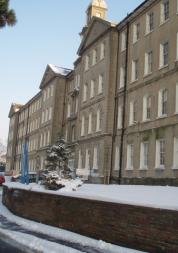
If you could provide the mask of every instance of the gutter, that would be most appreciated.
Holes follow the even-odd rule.
[[[125,129],[126,131],[125,125],[126,111],[126,107],[127,89],[128,71],[128,60],[129,42],[129,36],[130,28],[130,24],[128,21],[127,26],[126,43],[126,47],[125,64],[125,74],[124,91],[124,99],[123,104],[122,121],[122,131],[121,136],[120,153],[120,158],[119,171],[118,184],[121,184],[122,178],[122,174],[123,156],[124,139]]]

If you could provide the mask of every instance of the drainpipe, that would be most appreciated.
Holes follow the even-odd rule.
[[[117,128],[117,110],[118,106],[117,91],[118,75],[119,58],[119,33],[117,30],[117,39],[118,37],[117,49],[116,58],[117,56],[116,67],[116,76],[115,89],[115,93],[114,110],[114,116],[113,131],[112,138],[111,155],[111,161],[110,170],[108,175],[107,182],[105,183],[110,184],[111,180],[111,177],[113,165],[113,161],[114,147],[115,140]]]
[[[126,43],[126,47],[125,64],[125,73],[124,90],[124,97],[123,106],[122,123],[122,130],[121,137],[120,154],[120,164],[119,168],[120,168],[119,172],[118,183],[121,184],[122,178],[122,172],[123,158],[124,150],[123,152],[124,143],[125,125],[126,111],[126,107],[127,89],[128,71],[128,60],[129,42],[129,31],[130,25],[128,21],[127,26]]]

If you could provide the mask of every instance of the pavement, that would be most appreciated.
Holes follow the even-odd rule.
[[[34,236],[40,239],[42,239],[47,241],[56,243],[62,245],[62,246],[66,246],[70,248],[78,250],[82,252],[89,253],[108,253],[108,251],[97,249],[91,246],[87,246],[72,242],[61,239],[56,238],[39,232],[32,231],[28,229],[24,228],[17,224],[8,220],[7,218],[2,215],[0,215],[0,228],[5,230],[19,232],[23,234],[26,234]],[[9,251],[10,253],[11,252],[15,253],[14,251]],[[17,253],[21,253],[20,251]],[[4,252],[7,253],[9,253],[8,252]],[[5,247],[5,244],[4,245]]]

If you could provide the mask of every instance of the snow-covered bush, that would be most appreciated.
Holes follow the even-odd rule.
[[[59,138],[56,143],[47,149],[46,167],[44,172],[43,175],[43,183],[46,187],[47,189],[54,190],[58,190],[62,188],[66,187],[66,185],[70,183],[73,184],[75,180],[74,181],[73,175],[73,171],[68,165],[68,160],[70,159],[71,155],[71,151],[70,146],[66,143],[64,139]],[[81,185],[82,184],[81,180],[77,180],[75,186],[76,187]]]

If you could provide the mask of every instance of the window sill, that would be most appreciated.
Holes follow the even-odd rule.
[[[169,18],[165,20],[160,23],[159,27],[160,27],[167,23],[168,21],[169,23],[170,18]]]
[[[174,171],[178,171],[178,167],[172,167],[173,172]]]
[[[147,171],[149,169],[147,167],[143,168],[145,167],[141,168],[139,168],[139,171]]]
[[[165,170],[165,166],[161,166],[159,167],[155,167],[155,170],[161,170],[159,171]]]
[[[149,31],[145,33],[145,37],[151,34],[154,30],[150,30],[152,31]]]
[[[137,79],[131,81],[130,84],[133,84],[138,81],[138,77]]]
[[[153,74],[153,72],[148,73],[144,74],[144,76],[142,77],[146,78]]]
[[[123,49],[122,48],[120,52],[122,53],[126,51],[126,48]]]
[[[133,168],[127,168],[124,170],[129,171],[133,171]]]
[[[160,65],[159,70],[161,70],[168,67],[170,65],[168,64],[162,66],[161,67]]]
[[[139,40],[133,41],[133,45],[134,45],[140,40],[138,39]]]
[[[143,123],[147,123],[151,121],[151,119],[145,119],[141,122]]]
[[[168,117],[168,115],[166,114],[164,115],[159,116],[155,119],[163,119]]]

